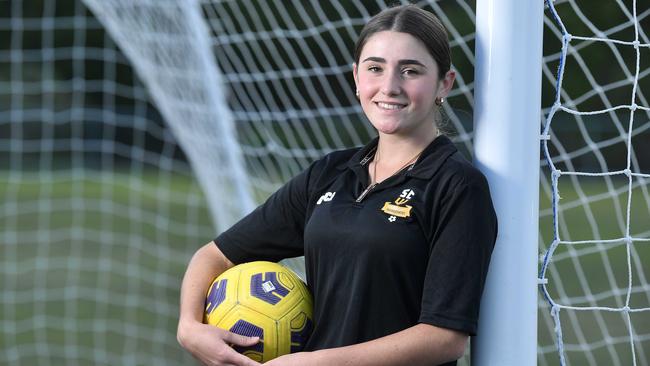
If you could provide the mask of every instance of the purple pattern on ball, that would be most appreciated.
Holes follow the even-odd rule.
[[[227,279],[224,279],[213,283],[206,299],[206,308],[207,306],[206,312],[209,314],[218,306],[225,300],[226,295]]]
[[[263,339],[264,335],[263,329],[255,325],[250,323],[243,320],[238,320],[229,330],[234,333],[249,337],[253,337],[255,336],[259,337],[260,341],[256,345],[246,347],[238,346],[233,347],[237,352],[242,353],[249,351],[253,351],[263,353],[264,347]]]
[[[277,278],[277,273],[273,272],[266,272],[264,280],[261,273],[256,274],[251,277],[251,295],[273,305],[277,304],[282,299],[280,296],[284,297],[289,293],[288,289],[281,285]],[[274,288],[272,291],[265,291],[263,284],[270,281]]]
[[[292,341],[291,349],[291,353],[299,352],[303,350],[312,332],[313,328],[313,324],[311,319],[307,318],[304,327],[300,330],[291,332],[291,343]]]

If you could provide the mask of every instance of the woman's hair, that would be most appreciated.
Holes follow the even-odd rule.
[[[354,58],[356,63],[359,64],[361,52],[367,41],[373,34],[383,31],[395,31],[409,34],[422,42],[437,64],[439,68],[439,77],[443,78],[446,73],[450,70],[451,61],[449,43],[446,30],[438,18],[430,12],[421,9],[415,5],[409,4],[387,8],[371,18],[362,30],[355,46]]]

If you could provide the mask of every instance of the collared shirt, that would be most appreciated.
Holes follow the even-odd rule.
[[[368,164],[374,155],[378,139],[361,148],[344,150],[328,154],[286,184],[253,212],[214,240],[229,260],[236,263],[258,260],[276,260],[305,255],[307,283],[314,297],[314,331],[307,345],[307,351],[359,343],[394,333],[420,323],[457,330],[473,335],[476,331],[480,299],[497,231],[497,223],[487,183],[483,175],[462,157],[448,137],[440,136],[427,146],[415,163],[383,181],[364,194],[369,184]]]

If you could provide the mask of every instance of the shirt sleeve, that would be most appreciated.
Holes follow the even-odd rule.
[[[313,163],[309,168],[293,178],[268,198],[265,202],[226,231],[222,233],[215,239],[215,243],[228,259],[236,264],[259,260],[264,260],[276,262],[282,259],[304,255],[303,237],[308,199],[308,187],[310,174],[313,167]]]
[[[433,241],[424,284],[420,322],[465,332],[471,335],[475,335],[477,328],[480,302],[489,263],[497,233],[497,222],[486,179],[478,172],[474,172],[470,181],[464,181],[449,192],[442,203],[436,222],[432,223]]]

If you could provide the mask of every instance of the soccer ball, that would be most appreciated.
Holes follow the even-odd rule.
[[[260,342],[250,347],[233,347],[239,352],[258,362],[265,362],[282,355],[302,351],[313,328],[312,303],[311,295],[303,281],[289,269],[279,264],[265,261],[257,261],[237,265],[224,272],[213,281],[207,295],[203,322],[246,336],[259,336]]]

